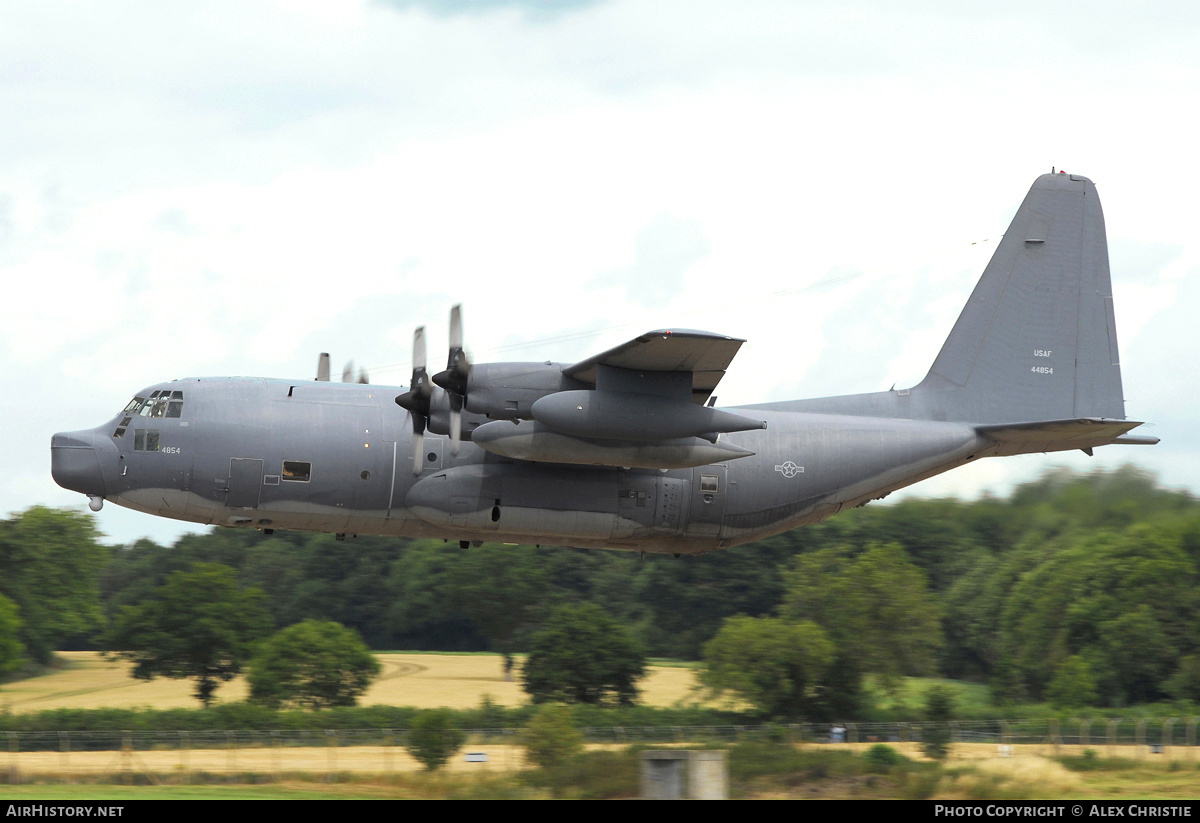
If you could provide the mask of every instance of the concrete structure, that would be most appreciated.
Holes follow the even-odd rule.
[[[641,799],[663,799],[721,800],[728,799],[728,753],[723,750],[658,750],[641,752]]]

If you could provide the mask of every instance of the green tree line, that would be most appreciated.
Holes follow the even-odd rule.
[[[1151,475],[1130,467],[1081,475],[1057,469],[1001,498],[919,499],[867,507],[759,542],[697,557],[489,545],[463,550],[454,542],[363,537],[338,542],[330,535],[219,529],[162,546],[146,540],[113,548],[100,543],[88,515],[35,508],[0,522],[0,676],[20,659],[45,662],[56,648],[102,648],[128,609],[145,609],[172,574],[210,563],[229,568],[239,588],[261,590],[266,632],[309,621],[332,621],[355,630],[371,649],[533,651],[537,635],[563,606],[593,605],[618,624],[651,656],[708,660],[709,673],[750,667],[758,683],[708,677],[712,688],[752,696],[767,712],[784,715],[851,716],[859,704],[864,675],[888,688],[909,675],[934,675],[989,683],[998,698],[1105,706],[1169,699],[1200,701],[1200,502],[1189,494],[1162,488]],[[755,648],[758,663],[744,659]]]

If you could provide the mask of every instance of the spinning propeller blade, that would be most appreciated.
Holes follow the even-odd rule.
[[[450,317],[450,346],[446,370],[433,376],[432,381],[448,393],[450,410],[450,433],[452,454],[457,455],[461,438],[461,414],[465,404],[470,375],[470,361],[463,348],[462,304],[457,304],[452,307]]]
[[[410,412],[413,428],[413,474],[419,475],[423,466],[423,435],[429,418],[432,387],[426,368],[425,328],[421,326],[414,331],[413,346],[413,370],[409,390],[396,398],[395,402]]]

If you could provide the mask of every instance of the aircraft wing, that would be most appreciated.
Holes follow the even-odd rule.
[[[671,330],[664,329],[649,332],[611,349],[568,367],[562,371],[566,376],[595,385],[597,378],[597,367],[602,365],[634,371],[682,373],[690,372],[692,376],[692,401],[701,405],[706,402],[725,372],[744,340],[702,331],[681,329]]]

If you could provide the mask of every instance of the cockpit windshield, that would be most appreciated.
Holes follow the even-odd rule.
[[[182,417],[183,397],[183,391],[155,390],[147,399],[137,395],[129,402],[123,411],[125,415],[155,418],[178,418]]]

